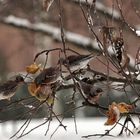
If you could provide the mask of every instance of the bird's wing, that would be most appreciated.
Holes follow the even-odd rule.
[[[72,55],[68,57],[68,61],[70,65],[77,65],[81,62],[88,60],[89,60],[94,57],[92,56],[94,55],[89,54],[91,55]]]
[[[13,81],[8,81],[8,82],[0,84],[0,92],[7,91],[5,90],[10,90],[14,89],[17,85],[17,82]]]

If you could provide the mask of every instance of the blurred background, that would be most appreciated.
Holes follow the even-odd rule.
[[[36,53],[46,49],[50,49],[54,48],[63,47],[62,43],[58,39],[59,34],[55,33],[56,30],[54,29],[60,28],[59,15],[58,1],[55,0],[47,13],[43,8],[43,0],[0,0],[0,80],[1,82],[5,81],[14,75],[20,72],[25,72],[25,67],[33,63],[33,60]],[[102,38],[101,28],[104,26],[112,26],[122,30],[123,33],[124,45],[131,57],[135,59],[135,56],[140,43],[140,40],[138,35],[128,28],[128,26],[125,26],[122,20],[120,20],[120,15],[119,10],[115,1],[113,0],[97,0],[95,7],[91,13],[92,13],[93,22],[95,31],[101,40]],[[88,26],[82,13],[79,4],[74,0],[62,0],[61,6],[62,6],[63,19],[64,29],[78,36],[82,40],[87,39],[94,40],[93,34],[89,31]],[[136,29],[138,29],[140,22],[140,16],[139,12],[140,8],[140,0],[124,0],[120,2],[122,9],[123,15],[125,19],[130,25]],[[63,113],[73,107],[68,104],[69,99],[72,95],[73,90],[62,90],[56,94],[59,97],[59,101],[56,103],[54,108],[55,112]],[[64,114],[65,117],[72,117],[74,114],[78,117],[85,117],[102,116],[97,109],[90,107],[85,107],[74,111],[70,111]],[[15,104],[14,108],[4,112],[0,112],[0,120],[15,120],[17,115],[22,114],[29,109],[24,106]],[[90,52],[95,52],[95,55],[98,50],[96,46],[81,45],[82,42],[78,43],[75,41],[67,41],[66,44],[69,47],[82,54],[87,54]],[[8,23],[6,19],[13,21],[19,21],[19,25],[23,22],[28,21],[32,24],[43,24],[41,27],[47,30],[46,33],[39,30],[35,31]],[[21,86],[17,91],[16,96],[12,98],[12,101],[16,101],[23,98],[30,96],[27,90],[27,86]],[[113,89],[108,90],[111,94],[111,100],[126,101],[126,96],[123,91],[113,91]],[[107,67],[97,60],[95,60],[90,63],[91,67],[100,72],[107,73]],[[56,65],[58,58],[58,53],[54,52],[49,55],[49,65]],[[43,104],[34,117],[35,118],[45,117],[47,113],[46,108]],[[10,102],[2,100],[0,103],[0,108],[2,108]],[[106,105],[106,95],[104,95],[100,101],[102,105]],[[75,107],[80,105],[82,101],[77,95]],[[131,89],[132,88],[128,88],[128,93],[133,99],[135,96],[135,92],[133,95]],[[47,32],[48,25],[51,29],[54,34]],[[40,63],[44,60],[45,56],[40,58],[38,63]],[[116,76],[116,72],[110,71],[110,75]],[[99,57],[102,62],[107,63],[102,57]],[[25,120],[26,115],[21,118]],[[87,5],[85,4],[84,8],[86,9]]]

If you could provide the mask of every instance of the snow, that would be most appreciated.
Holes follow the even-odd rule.
[[[106,118],[86,118],[82,119],[76,119],[77,121],[77,128],[78,134],[75,133],[75,127],[74,120],[72,119],[68,119],[64,120],[63,124],[67,126],[67,131],[65,131],[63,127],[59,127],[59,128],[56,133],[55,133],[51,139],[52,140],[84,140],[87,138],[82,138],[82,136],[94,134],[103,134],[105,131],[106,130],[111,128],[113,126],[105,126],[104,124],[106,120]],[[50,126],[50,131],[49,131],[47,136],[44,136],[45,132],[47,128],[47,124],[44,125],[36,129],[26,136],[22,137],[21,140],[32,140],[30,139],[37,140],[45,140],[50,139],[51,134],[52,134],[57,127],[58,126],[58,122],[57,121],[53,121]],[[21,126],[24,122],[24,121],[15,122],[9,121],[11,122],[2,123],[0,127],[0,139],[2,140],[6,140],[10,138]],[[129,138],[125,136],[121,137],[117,137],[115,138],[109,137],[103,137],[102,139],[106,140],[109,139],[114,139],[116,140],[123,139],[123,140],[135,138],[136,140],[140,138],[137,136],[132,136]],[[33,120],[27,129],[28,129],[26,132],[30,130],[32,128],[42,123],[43,122],[43,118],[42,120]],[[118,126],[117,128],[112,131],[112,134],[118,134],[118,133],[121,129],[122,128]],[[93,140],[100,139],[97,137],[91,137],[88,139],[95,139]],[[12,138],[15,139],[17,138]]]
[[[16,18],[15,16],[12,15],[8,16],[6,19],[5,17],[5,22],[12,23],[13,21],[17,21],[16,22],[17,25],[23,27],[21,26],[27,25],[25,26],[30,26],[30,22],[28,20]]]
[[[140,30],[136,30],[137,37],[138,36],[140,36]]]
[[[116,10],[114,9],[113,11],[112,8],[108,7],[104,5],[100,2],[96,1],[96,5],[95,5],[97,10],[104,12],[102,13],[106,13],[111,16],[112,16],[113,13],[113,17],[116,19],[119,19],[120,17],[120,13]],[[93,2],[92,0],[87,0],[87,1],[91,6]],[[80,0],[81,3],[86,4],[86,1],[84,0]],[[79,3],[79,0],[72,0],[74,1],[78,3]]]

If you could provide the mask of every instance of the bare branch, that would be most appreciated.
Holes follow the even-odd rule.
[[[96,5],[96,10],[102,13],[104,14],[102,15],[106,14],[109,18],[112,18],[112,8],[108,7],[107,7],[101,3],[97,1],[96,0],[96,4],[95,7]],[[124,21],[122,19],[122,14],[119,13],[121,12],[114,9],[113,10],[113,21],[121,23],[124,23]],[[136,25],[133,26],[133,27],[130,25],[126,23],[125,24],[125,26],[127,30],[131,32],[131,33],[137,37],[139,37],[139,33],[138,35],[136,28]],[[86,2],[86,0],[80,0],[81,4],[85,4],[89,3],[87,4],[92,5],[92,0],[91,1],[89,0]],[[77,4],[79,4],[79,0],[71,0]]]
[[[14,15],[11,15],[7,17],[2,19],[1,17],[0,22],[4,24],[10,25],[17,28],[29,30],[34,32],[38,32],[48,35],[52,37],[52,39],[59,41],[61,41],[61,32],[59,28],[55,27],[45,23],[46,24],[42,23],[31,23],[29,20],[13,16]],[[72,43],[76,45],[81,46],[86,49],[90,50],[94,50],[99,51],[99,49],[96,41],[87,37],[83,36],[79,34],[74,33],[67,31],[65,31],[66,41]]]
[[[5,25],[10,25],[17,28],[29,30],[35,32],[39,32],[52,37],[52,39],[56,40],[61,42],[61,32],[59,28],[55,27],[45,23],[31,23],[29,20],[13,16],[14,15],[12,15],[5,18],[0,18],[0,23],[7,24]],[[65,33],[66,41],[75,45],[79,48],[84,49],[91,51],[100,51],[100,49],[97,41],[85,36],[71,32],[67,31],[65,31]],[[130,68],[134,69],[135,61],[129,54],[130,59],[130,63],[129,64]],[[112,52],[110,51],[108,52],[112,54]]]

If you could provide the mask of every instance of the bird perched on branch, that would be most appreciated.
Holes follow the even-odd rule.
[[[59,80],[59,79],[61,75],[61,70],[59,65],[55,66],[57,67],[51,67],[43,69],[35,79],[33,82],[28,84],[28,90],[31,95],[32,96],[33,96],[40,101],[45,101],[50,105],[52,105],[54,101],[55,97],[54,96],[54,91],[53,93],[54,89],[53,88]]]
[[[42,71],[41,72],[35,79],[34,82],[37,84],[35,85],[49,84],[55,83],[59,78],[61,74],[61,71],[59,66],[55,66],[57,67],[51,67],[47,68]]]
[[[0,100],[6,99],[10,100],[11,97],[15,95],[16,89],[18,88],[19,84],[24,83],[24,80],[22,76],[18,75],[19,76],[16,76],[15,80],[10,80],[4,83],[0,83]]]
[[[103,90],[100,88],[94,85],[86,83],[87,82],[79,81],[79,84],[83,92],[83,97],[84,95],[85,99],[89,100],[87,101],[93,104],[95,104],[98,100],[99,98],[102,94]]]
[[[88,55],[71,55],[66,58],[67,59],[63,58],[60,58],[58,62],[59,63],[65,66],[65,67],[69,67],[72,73],[73,72],[77,70],[84,69],[91,60],[97,56],[92,55],[94,54],[90,54]]]

